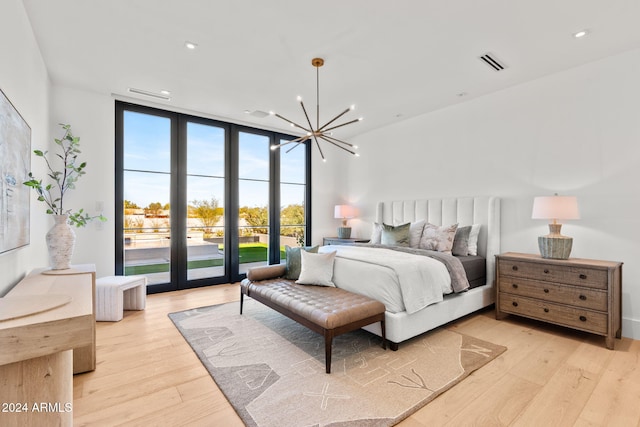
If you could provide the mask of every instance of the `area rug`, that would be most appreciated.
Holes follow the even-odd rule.
[[[247,426],[265,427],[308,426],[352,426],[365,427],[392,426],[408,416],[485,364],[504,352],[507,348],[441,328],[401,344],[398,351],[382,350],[380,338],[363,330],[354,331],[334,338],[331,374],[325,374],[324,341],[322,336],[309,330],[275,311],[251,299],[245,299],[244,314],[239,315],[239,303],[229,303],[168,314]]]

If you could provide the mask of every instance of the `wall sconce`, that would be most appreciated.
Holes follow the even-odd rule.
[[[342,226],[338,228],[338,237],[341,238],[346,239],[350,238],[351,234],[351,228],[347,224],[348,219],[355,217],[356,211],[352,206],[346,205],[336,205],[334,211],[334,218],[338,219],[342,219]]]
[[[553,223],[549,223],[549,234],[545,236],[538,236],[538,244],[541,256],[544,258],[559,259],[568,259],[572,248],[572,238],[560,234],[562,224],[558,223],[557,220],[565,220],[580,219],[577,202],[577,198],[573,196],[556,196],[551,196],[535,197],[533,205],[532,219],[552,219]]]

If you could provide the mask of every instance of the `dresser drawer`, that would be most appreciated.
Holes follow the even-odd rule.
[[[540,299],[551,302],[555,302],[594,310],[607,311],[607,292],[596,290],[592,288],[569,286],[547,282],[504,276],[499,277],[499,291],[502,293],[508,293],[528,297]]]
[[[549,302],[508,294],[501,294],[500,301],[500,310],[506,313],[514,314],[536,319],[556,324],[570,327],[602,335],[607,335],[607,314],[583,309],[565,306]]]
[[[522,278],[527,278],[561,283],[579,286],[583,286],[600,289],[607,289],[608,279],[607,269],[596,269],[577,265],[573,266],[567,265],[555,265],[552,263],[539,263],[507,259],[499,259],[499,271],[501,275]]]

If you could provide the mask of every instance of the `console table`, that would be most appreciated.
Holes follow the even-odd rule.
[[[56,425],[71,426],[73,422],[72,410],[73,400],[73,374],[95,369],[95,265],[74,265],[71,269],[58,271],[43,269],[33,271],[14,287],[0,302],[5,309],[0,314],[6,320],[0,320],[0,403],[4,406],[0,410],[0,425]]]

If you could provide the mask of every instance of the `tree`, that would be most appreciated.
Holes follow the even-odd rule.
[[[195,217],[200,219],[205,229],[204,228],[205,233],[213,233],[213,229],[218,223],[224,212],[223,208],[219,207],[219,201],[213,197],[209,200],[193,200],[189,208],[189,216]]]
[[[139,209],[139,206],[135,203],[128,200],[124,200],[124,209]]]
[[[295,205],[288,205],[281,210],[281,227],[280,234],[283,236],[291,236],[295,237],[299,245],[303,246],[305,241],[304,236],[305,230],[304,226],[305,220],[304,209],[304,205],[297,204]],[[299,226],[292,226],[294,225],[301,225]]]
[[[247,206],[239,208],[239,216],[250,226],[255,227],[251,230],[250,234],[258,233],[261,234],[267,234],[268,216],[268,211],[267,207],[245,207]],[[266,226],[263,228],[259,226]]]
[[[162,204],[158,202],[151,202],[145,210],[145,216],[150,217],[159,217],[162,213]]]
[[[281,210],[281,225],[300,225],[304,224],[305,220],[304,210],[304,206],[299,204],[294,205],[289,205],[285,207]]]

